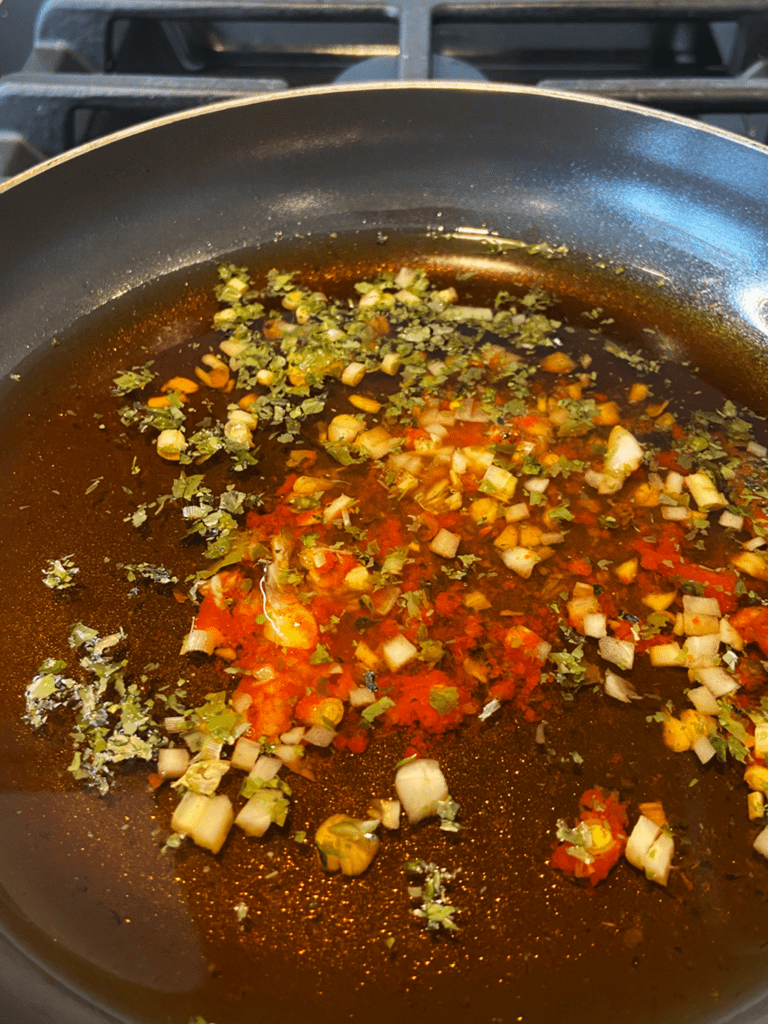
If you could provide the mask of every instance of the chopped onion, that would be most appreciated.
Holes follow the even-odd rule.
[[[615,637],[605,636],[600,639],[598,645],[599,654],[605,660],[614,663],[620,668],[627,671],[632,668],[634,660],[635,644],[629,641],[621,640]]]
[[[249,772],[253,769],[261,752],[261,747],[259,743],[245,736],[241,736],[236,742],[231,755],[231,763],[233,767],[244,771]]]
[[[727,510],[724,510],[718,520],[719,524],[725,528],[739,531],[743,529],[744,523],[744,517],[733,513]]]
[[[358,435],[357,439],[357,443],[366,450],[373,459],[379,459],[389,454],[396,441],[383,426],[377,426]]]
[[[665,491],[669,494],[682,494],[684,485],[684,479],[683,475],[676,471],[670,471],[667,475],[664,487]]]
[[[607,670],[605,676],[604,690],[607,695],[625,703],[629,703],[633,700],[642,699],[641,695],[637,693],[632,684],[626,680],[612,672],[611,670]]]
[[[478,486],[479,491],[489,494],[503,502],[509,501],[512,497],[516,488],[517,478],[503,468],[491,463],[487,468]]]
[[[768,723],[758,723],[755,727],[755,754],[765,757],[768,752]]]
[[[325,726],[318,725],[314,725],[307,730],[304,736],[304,741],[308,744],[320,747],[328,747],[332,743],[336,736],[336,731]]]
[[[436,814],[438,801],[446,799],[449,794],[447,783],[437,760],[420,758],[402,765],[398,770],[395,777],[395,787],[399,798],[411,824]]]
[[[753,848],[764,857],[768,858],[768,825],[757,836],[753,843]]]
[[[632,865],[639,869],[643,869],[643,860],[651,846],[661,833],[661,828],[647,817],[640,815],[627,841],[625,856]]]
[[[668,643],[651,646],[648,652],[651,665],[657,667],[682,666],[683,662],[683,658],[680,646],[677,642],[673,641]]]
[[[172,716],[166,717],[163,721],[163,725],[166,732],[174,734],[184,732],[187,727],[187,720],[185,716],[181,715],[182,716]]]
[[[585,470],[584,479],[587,484],[592,487],[599,490],[600,487],[604,480],[604,474],[592,468]]]
[[[716,698],[706,686],[703,685],[689,690],[687,695],[698,712],[709,715],[717,715],[720,709]]]
[[[272,822],[272,813],[274,805],[282,796],[275,790],[265,789],[252,796],[240,811],[234,821],[247,835],[254,837],[260,837],[264,835]]]
[[[357,386],[362,380],[366,373],[366,369],[364,364],[357,362],[351,362],[345,368],[342,373],[341,380],[343,384],[350,386]]]
[[[682,599],[684,613],[691,615],[700,615],[720,617],[720,607],[717,599],[685,594]]]
[[[693,672],[696,679],[706,687],[716,699],[733,692],[739,688],[739,684],[732,675],[720,666],[698,667]]]
[[[323,518],[326,523],[341,515],[345,511],[347,511],[356,504],[356,499],[346,495],[342,494],[332,501],[323,511]]]
[[[261,755],[256,761],[248,776],[251,779],[257,779],[265,781],[269,781],[277,776],[284,763],[279,758],[268,755]]]
[[[235,819],[234,811],[229,797],[223,794],[208,796],[188,792],[177,807],[172,818],[171,825],[172,829],[182,835],[187,835],[198,845],[209,850],[215,854],[220,851]]]
[[[506,550],[502,552],[501,557],[506,567],[513,571],[518,575],[526,579],[530,577],[536,564],[540,561],[540,557],[534,550],[524,547],[518,546]]]
[[[736,629],[733,627],[728,619],[724,617],[720,621],[720,636],[721,642],[739,651],[743,650],[744,644],[743,639]]]
[[[720,623],[719,612],[717,616],[684,612],[682,617],[683,631],[688,637],[715,634],[719,637],[720,629]]]
[[[232,696],[230,702],[233,708],[238,714],[243,714],[251,706],[253,698],[251,694],[249,694],[244,691],[236,691]]]
[[[667,521],[682,522],[686,522],[690,517],[691,513],[689,507],[682,505],[663,505],[661,509],[662,518]]]
[[[447,558],[454,558],[457,553],[461,539],[460,535],[451,532],[444,528],[441,528],[432,540],[429,546],[432,551],[442,557]]]
[[[758,550],[766,545],[766,541],[764,537],[760,536],[756,536],[743,543],[743,548],[748,551]]]
[[[175,779],[180,778],[184,775],[189,765],[190,759],[189,751],[179,747],[170,747],[168,748],[161,748],[158,752],[158,774],[163,778],[171,778]]]
[[[288,731],[281,734],[279,738],[281,743],[290,746],[294,746],[300,743],[305,733],[305,727],[301,726],[296,726]]]
[[[523,483],[523,488],[529,492],[544,493],[547,489],[551,481],[549,478],[539,477],[532,477],[527,479]]]
[[[367,686],[361,686],[350,691],[348,699],[352,707],[361,707],[369,705],[376,702],[377,698],[373,692]]]
[[[407,289],[413,283],[416,278],[417,274],[414,269],[407,267],[403,267],[398,272],[394,279],[395,286],[399,289]]]
[[[715,749],[707,736],[700,736],[692,746],[693,751],[697,754],[701,763],[706,764],[715,756]]]
[[[674,841],[672,837],[663,831],[652,844],[643,859],[643,866],[647,879],[662,885],[667,884],[669,874],[674,853]]]
[[[542,545],[562,544],[566,539],[566,535],[561,532],[556,532],[542,533],[540,537],[540,541]]]
[[[541,641],[533,651],[533,658],[543,663],[547,659],[552,648],[552,644],[546,641]]]
[[[393,673],[397,671],[416,657],[418,650],[408,639],[401,634],[398,635],[384,643],[382,647],[382,654],[389,670]]]
[[[765,457],[768,452],[768,448],[761,444],[751,439],[746,446],[746,452],[757,457]]]
[[[691,636],[687,638],[685,646],[686,650],[686,667],[695,668],[714,665],[717,659],[720,641],[719,634],[710,634],[703,636]]]
[[[588,612],[584,616],[583,620],[584,626],[584,635],[590,637],[599,639],[607,636],[607,616],[603,613]]]
[[[401,805],[399,800],[391,799],[374,799],[371,803],[368,813],[371,818],[378,818],[385,829],[392,830],[398,829],[400,825],[400,815]]]
[[[520,521],[529,517],[530,513],[529,507],[526,503],[523,502],[508,506],[505,511],[505,518],[508,523],[512,523]]]
[[[611,431],[608,441],[608,450],[605,457],[603,468],[604,474],[624,479],[637,469],[642,464],[644,452],[642,447],[633,434],[620,425],[615,425]]]

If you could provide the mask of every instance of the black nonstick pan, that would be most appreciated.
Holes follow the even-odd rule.
[[[676,117],[615,103],[525,88],[430,83],[308,89],[172,116],[76,150],[0,186],[0,403],[13,409],[18,374],[36,374],[52,341],[153,281],[247,250],[267,249],[277,239],[342,237],[354,232],[429,236],[433,249],[441,234],[475,238],[479,246],[499,238],[560,247],[569,254],[547,278],[564,292],[620,310],[623,318],[654,325],[658,355],[697,364],[702,375],[760,414],[768,413],[768,148]],[[120,941],[95,953],[87,941],[66,943],[59,936],[87,933],[94,915],[128,916],[121,870],[90,850],[62,860],[72,880],[71,912],[82,880],[82,917],[65,925],[45,908],[45,879],[34,887],[34,836],[61,827],[61,810],[43,794],[29,801],[14,783],[15,765],[34,751],[11,718],[0,723],[0,801],[5,855],[0,856],[0,1019],[25,1024],[113,1024],[117,1021],[186,1024],[191,1014],[177,1010],[175,991],[192,992],[208,971],[180,906],[170,916],[157,910],[173,888],[172,869],[153,881],[155,931],[137,929],[131,969],[119,970]],[[748,954],[738,986],[723,1002],[670,1007],[669,1022],[761,1024],[768,1016],[768,995],[758,954]],[[253,1019],[294,1022],[318,1011],[281,1000],[270,1011],[254,1009]],[[121,833],[114,837],[115,860],[139,855]],[[158,964],[156,988],[135,982],[150,960]],[[600,1014],[599,985],[591,1005],[574,1004],[574,1014]],[[0,685],[22,691],[26,682],[4,674]],[[13,831],[16,815],[27,822],[25,836]],[[14,445],[14,432],[8,425],[2,444]],[[210,1022],[229,1024],[224,1011]]]

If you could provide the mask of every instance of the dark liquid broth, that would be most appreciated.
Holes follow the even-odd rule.
[[[392,768],[405,750],[402,736],[383,736],[361,755],[318,755],[319,782],[290,777],[294,795],[288,826],[255,841],[234,829],[218,857],[190,845],[161,854],[176,796],[165,786],[153,795],[147,791],[147,764],[117,770],[118,783],[106,799],[80,787],[67,770],[71,755],[66,714],[36,733],[23,722],[23,691],[46,655],[75,659],[66,642],[70,625],[79,619],[105,634],[124,627],[131,671],[174,682],[181,675],[192,698],[222,687],[222,676],[208,659],[179,659],[179,640],[188,630],[193,609],[151,583],[128,584],[118,565],[145,560],[168,566],[182,579],[200,565],[200,548],[184,540],[179,515],[151,516],[140,532],[124,521],[138,505],[168,491],[179,467],[156,459],[150,437],[123,429],[108,391],[116,372],[155,357],[159,373],[190,372],[199,352],[210,350],[215,268],[202,268],[121,300],[43,355],[31,358],[5,403],[0,496],[5,542],[0,551],[0,575],[6,619],[0,638],[1,876],[9,929],[36,955],[89,996],[142,1022],[184,1022],[197,1013],[217,1024],[314,1020],[434,1024],[472,1021],[538,1024],[594,1013],[626,1024],[710,1021],[758,989],[768,967],[768,865],[752,852],[738,770],[718,763],[701,769],[663,746],[658,728],[646,724],[647,705],[627,707],[585,690],[550,719],[546,742],[559,756],[548,760],[531,727],[506,707],[482,728],[475,724],[433,745],[468,828],[453,837],[426,823],[388,837],[370,871],[356,880],[322,873],[310,845],[291,838],[341,809],[364,812],[367,796],[392,792]],[[603,303],[619,321],[603,329],[624,343],[644,344],[650,354],[688,352],[714,376],[702,355],[701,325],[669,302],[595,269],[580,281],[566,263],[514,251],[499,255],[477,242],[359,236],[278,244],[267,252],[237,256],[259,278],[270,266],[297,270],[303,283],[352,282],[382,267],[421,265],[446,285],[462,270],[477,274],[462,284],[464,302],[483,303],[500,288],[560,285],[561,310],[576,327],[577,350],[602,344],[582,326],[581,311]],[[595,891],[580,888],[548,867],[557,818],[573,816],[581,793],[592,784],[620,790],[623,800],[661,799],[678,837],[676,860],[686,870],[662,890],[623,862]],[[461,910],[458,937],[422,931],[411,914],[402,862],[415,857],[462,869],[450,891]],[[259,469],[228,477],[224,468],[209,471],[215,492],[229,480],[247,490],[281,478],[281,450],[265,448]],[[716,408],[723,398],[677,366],[667,373],[675,403]],[[40,583],[43,565],[72,551],[84,585],[55,594]],[[664,687],[663,674],[647,669],[637,688]],[[624,371],[618,361],[601,358],[601,382]],[[651,320],[637,322],[637,307],[653,311]],[[250,909],[241,923],[235,909],[242,902]]]

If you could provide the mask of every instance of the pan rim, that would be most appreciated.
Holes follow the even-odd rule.
[[[742,146],[747,149],[768,155],[768,145],[685,116],[641,105],[586,93],[506,83],[488,83],[424,80],[398,80],[287,88],[282,91],[236,97],[166,114],[92,140],[49,158],[0,183],[0,196],[18,186],[53,168],[117,142],[178,122],[227,110],[349,93],[418,91],[425,92],[463,92],[483,94],[518,95],[565,101],[585,106],[621,111],[641,117],[677,125],[703,135],[711,135]]]

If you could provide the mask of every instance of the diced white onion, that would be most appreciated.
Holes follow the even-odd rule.
[[[697,680],[707,687],[715,698],[719,698],[738,689],[739,685],[732,675],[720,666],[695,668],[694,674]]]
[[[708,763],[716,753],[715,749],[707,736],[699,736],[692,747],[702,764]]]
[[[320,747],[328,747],[332,743],[336,736],[335,730],[321,725],[316,725],[309,728],[304,735],[304,741],[308,744]]]
[[[218,629],[212,628],[203,630],[195,628],[194,623],[192,627],[182,643],[181,654],[186,654],[196,652],[201,652],[211,656],[215,649],[223,643],[224,638]]]
[[[208,796],[187,792],[177,807],[172,818],[171,825],[172,829],[182,835],[187,835],[198,845],[209,850],[215,854],[221,849],[234,821],[234,811],[229,797],[223,794]]]
[[[558,531],[559,532],[542,533],[540,537],[540,541],[542,545],[550,545],[563,543],[566,539],[566,537],[563,533]]]
[[[284,733],[280,734],[279,738],[281,743],[286,745],[293,746],[299,744],[304,736],[306,729],[302,726],[297,726]]]
[[[768,825],[758,834],[753,843],[753,848],[764,857],[768,858]]]
[[[717,659],[720,641],[719,634],[711,634],[703,636],[690,636],[685,641],[686,654],[685,666],[691,668],[696,668],[714,665]]]
[[[642,699],[641,695],[638,694],[630,682],[617,675],[610,670],[606,670],[604,688],[606,694],[622,702],[629,703],[633,700]]]
[[[352,362],[346,366],[342,373],[341,380],[345,385],[352,386],[357,386],[362,380],[365,375],[366,369],[364,364],[357,362]]]
[[[743,548],[746,550],[751,551],[759,549],[766,545],[766,541],[764,537],[760,536],[756,536],[743,543]]]
[[[389,670],[393,673],[397,671],[412,660],[418,654],[418,649],[405,637],[401,634],[400,634],[384,643],[382,647],[382,654]]]
[[[262,790],[252,796],[240,811],[234,821],[247,835],[254,837],[260,837],[265,834],[272,822],[272,811],[275,801],[280,798],[280,794],[272,790]]]
[[[603,613],[598,613],[590,612],[585,614],[583,619],[584,625],[584,635],[590,637],[599,639],[607,636],[607,616]]]
[[[590,468],[585,471],[584,475],[584,479],[587,484],[592,487],[599,490],[600,487],[604,480],[604,474],[594,469]]]
[[[717,599],[700,596],[684,594],[682,600],[684,613],[692,615],[720,616],[720,608]]]
[[[669,874],[674,853],[674,841],[670,835],[662,832],[653,843],[643,858],[643,868],[648,879],[662,885],[667,884]]]
[[[599,654],[605,660],[614,663],[621,669],[628,671],[633,667],[635,644],[630,641],[621,640],[615,637],[605,636],[600,639],[598,643]]]
[[[739,531],[743,529],[744,521],[744,517],[731,512],[726,509],[721,514],[718,521],[722,527]]]
[[[662,505],[661,510],[662,518],[667,521],[686,522],[690,517],[690,510],[687,506],[681,505]]]
[[[655,667],[659,667],[682,666],[683,660],[681,649],[677,642],[673,641],[669,643],[656,645],[649,648],[648,654],[651,665]]]
[[[530,577],[536,564],[540,561],[540,556],[533,550],[525,547],[517,546],[504,550],[501,554],[502,560],[508,569],[512,570],[518,575],[526,579]]]
[[[372,801],[371,806],[368,812],[371,818],[378,818],[385,829],[392,830],[398,829],[400,825],[400,815],[401,805],[399,800],[393,799],[376,799]]]
[[[432,540],[429,546],[432,551],[442,557],[447,558],[454,558],[457,554],[461,539],[459,535],[451,532],[444,528],[441,528]]]
[[[757,457],[764,457],[768,452],[768,448],[756,441],[750,440],[746,446],[746,452]]]
[[[653,843],[661,833],[660,827],[644,815],[640,815],[627,841],[625,856],[632,865],[639,869],[643,869],[643,859]]]
[[[245,736],[241,736],[236,742],[231,755],[231,763],[233,767],[244,771],[249,772],[253,769],[261,751],[260,743]]]
[[[163,778],[170,778],[177,779],[182,777],[185,773],[189,765],[190,759],[189,751],[183,748],[177,747],[170,748],[161,748],[158,752],[158,774]]]
[[[437,760],[419,758],[399,767],[395,777],[395,787],[399,798],[411,824],[415,824],[419,821],[437,813],[437,802],[446,798],[449,794],[447,783]]]
[[[377,698],[375,694],[367,687],[361,686],[350,691],[349,696],[349,702],[352,707],[361,707],[369,705],[376,702]]]
[[[682,494],[684,485],[684,479],[683,475],[676,471],[670,471],[667,475],[664,488],[668,494]]]
[[[185,716],[181,715],[182,716],[172,716],[166,717],[163,721],[163,726],[166,732],[173,734],[183,732],[187,729],[187,720]]]
[[[243,714],[251,705],[253,700],[252,695],[247,693],[244,691],[236,691],[231,697],[230,702],[234,710],[239,714]]]
[[[526,503],[522,502],[508,506],[505,511],[505,518],[508,523],[512,523],[520,521],[529,517],[530,513],[529,507]]]
[[[262,755],[256,761],[248,776],[251,779],[259,779],[265,781],[269,781],[277,776],[284,763],[279,758],[268,755]]]
[[[547,659],[552,648],[552,644],[546,641],[541,641],[533,650],[533,658],[543,663]]]
[[[720,709],[716,698],[706,686],[703,685],[689,690],[687,695],[698,712],[709,715],[717,715]]]
[[[523,488],[530,492],[544,493],[547,489],[551,481],[549,478],[539,477],[532,477],[527,479],[523,483]]]

